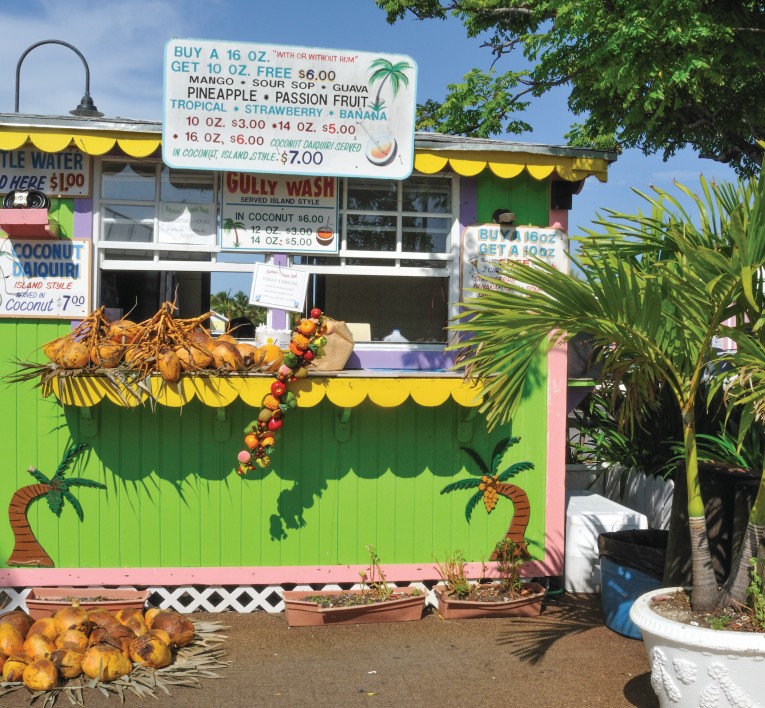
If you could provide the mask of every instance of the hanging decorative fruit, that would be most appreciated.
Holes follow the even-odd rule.
[[[258,417],[246,425],[243,432],[246,449],[239,452],[237,473],[243,477],[256,466],[263,468],[268,467],[276,440],[276,433],[283,427],[283,418],[289,409],[294,408],[297,403],[295,394],[288,390],[288,384],[308,376],[307,365],[321,355],[323,346],[327,343],[326,336],[334,330],[334,323],[318,308],[313,308],[310,312],[310,318],[302,318],[294,328],[288,349],[281,357],[273,357],[273,362],[269,369],[277,377],[270,387],[270,392],[263,397]]]

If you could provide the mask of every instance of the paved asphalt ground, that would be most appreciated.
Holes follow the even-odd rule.
[[[156,700],[127,696],[125,706],[136,708],[141,705],[173,708],[370,707],[513,707],[630,706],[653,708],[659,704],[650,686],[648,662],[642,641],[625,638],[604,627],[598,595],[560,595],[548,598],[541,617],[445,621],[429,611],[421,621],[389,624],[288,628],[282,614],[196,613],[194,618],[220,622],[227,627],[226,657],[231,663],[221,679],[206,679],[200,688],[174,688],[170,697],[159,693]],[[0,699],[0,708],[17,708],[30,705],[31,694],[23,690]],[[120,706],[118,696],[107,698],[90,689],[85,694],[85,706]],[[62,708],[71,704],[64,695],[55,704]]]

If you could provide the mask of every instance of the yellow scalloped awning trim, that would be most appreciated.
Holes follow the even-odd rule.
[[[312,377],[290,384],[290,389],[296,394],[298,407],[314,407],[325,398],[338,407],[353,408],[367,400],[381,407],[391,408],[399,406],[409,399],[424,407],[440,406],[450,398],[463,407],[475,407],[481,403],[481,386],[467,384],[459,377],[337,377]],[[260,408],[263,397],[269,392],[274,379],[267,376],[241,377],[184,377],[176,384],[168,384],[153,376],[150,383],[153,396],[160,405],[171,407],[182,407],[196,398],[206,405],[217,408],[227,406],[239,398],[251,408]],[[134,407],[150,401],[146,391],[129,391],[125,388],[117,389],[111,380],[96,376],[57,378],[52,380],[49,389],[63,404],[82,407],[93,406],[106,399],[122,407]]]
[[[73,144],[87,154],[96,156],[103,155],[117,145],[127,154],[133,157],[146,157],[154,153],[161,144],[161,137],[121,132],[100,131],[86,134],[74,131],[64,131],[52,129],[26,130],[21,131],[0,129],[0,150],[13,150],[21,148],[29,141],[37,148],[45,152],[58,152]]]
[[[414,162],[415,169],[426,174],[433,174],[441,171],[449,164],[454,171],[463,176],[475,176],[488,167],[497,177],[510,178],[518,176],[525,168],[532,177],[539,180],[546,179],[555,171],[563,179],[570,181],[577,181],[593,175],[603,182],[607,181],[608,163],[605,159],[572,157],[527,153],[494,152],[488,155],[483,152],[444,152],[416,151]]]

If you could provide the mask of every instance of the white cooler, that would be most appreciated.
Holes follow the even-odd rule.
[[[598,540],[599,533],[623,530],[648,528],[647,517],[600,495],[587,493],[573,494],[567,500],[565,551],[565,591],[576,593],[598,593],[601,585]]]

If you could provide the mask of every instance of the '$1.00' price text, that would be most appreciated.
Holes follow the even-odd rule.
[[[48,182],[51,193],[64,193],[75,188],[82,188],[85,183],[85,175],[81,173],[63,172],[51,173]]]

